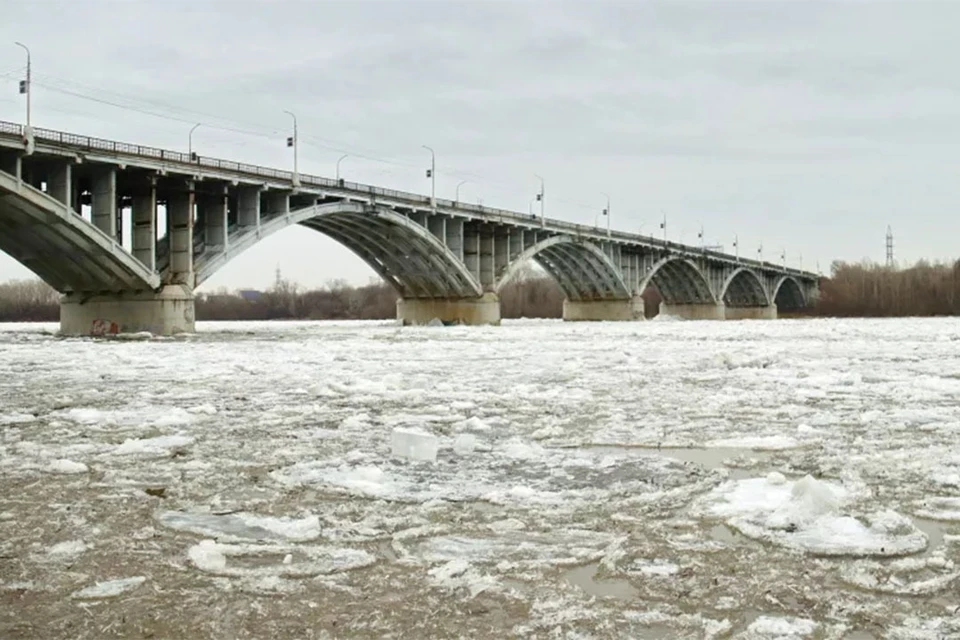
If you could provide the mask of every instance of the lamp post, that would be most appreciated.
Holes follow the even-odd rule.
[[[738,262],[740,261],[739,254],[739,249],[738,234],[735,234],[735,239],[733,245],[734,243],[736,261]]]
[[[336,164],[336,178],[338,185],[340,181],[340,165],[343,160],[349,156],[349,154],[343,154],[338,160]]]
[[[459,195],[460,187],[465,184],[469,182],[465,180],[460,182],[459,182],[456,187],[455,198],[455,203],[458,204],[459,202]]]
[[[600,193],[606,197],[606,207],[603,211],[603,215],[607,217],[607,235],[609,239],[611,236],[611,213],[610,196],[603,192]]]
[[[431,178],[431,208],[436,212],[435,183],[435,153],[433,149],[426,145],[421,146],[431,152],[431,168],[426,171],[426,177]]]
[[[192,149],[192,138],[194,131],[203,123],[197,123],[190,129],[188,137],[188,149],[190,161],[194,161],[194,155]]]
[[[300,186],[300,182],[298,170],[298,136],[297,119],[294,113],[285,109],[284,112],[291,116],[293,120],[293,136],[287,138],[287,146],[293,148],[294,158],[293,184],[296,188]]]
[[[26,79],[20,85],[20,93],[26,95],[26,127],[29,129],[31,125],[31,57],[29,48],[25,45],[19,42],[15,42],[14,44],[24,49],[27,57]]]
[[[536,200],[540,202],[541,226],[543,228],[545,228],[545,224],[544,205],[545,198],[544,181],[542,177],[536,174],[533,175],[538,178],[540,182],[540,192],[536,195]]]
[[[663,220],[660,224],[660,227],[663,231],[663,240],[665,244],[667,241],[667,217],[664,211],[660,210],[663,216]]]

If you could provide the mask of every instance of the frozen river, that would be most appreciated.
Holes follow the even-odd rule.
[[[960,630],[960,321],[913,320],[591,323],[520,321],[497,328],[400,328],[390,323],[201,323],[198,335],[176,339],[102,340],[59,339],[53,326],[0,326],[0,638],[530,637],[595,638],[959,638]],[[436,463],[391,458],[391,432],[397,428],[427,431],[440,439]]]

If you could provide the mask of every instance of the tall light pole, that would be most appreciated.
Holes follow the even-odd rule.
[[[189,157],[192,162],[194,158],[192,148],[192,138],[194,131],[203,123],[197,123],[190,129],[188,137],[188,147]]]
[[[435,187],[435,153],[432,148],[426,145],[421,146],[431,152],[431,168],[426,171],[426,177],[431,179],[431,207],[435,213],[436,208]]]
[[[459,204],[459,195],[460,187],[465,184],[469,182],[465,180],[460,182],[459,182],[456,187],[455,198],[455,203]]]
[[[663,231],[663,240],[665,244],[667,241],[667,217],[664,211],[660,210],[663,216],[663,220],[660,224],[660,227]]]
[[[786,269],[786,254],[785,249],[782,248],[781,253],[782,265],[783,263],[783,268]]]
[[[763,247],[762,243],[761,243],[757,251],[758,255],[758,259],[761,263],[762,265],[763,261]]]
[[[29,47],[19,42],[15,42],[15,45],[19,46],[25,50],[27,58],[26,79],[20,85],[20,93],[26,95],[26,126],[29,130],[31,126],[31,58]]]
[[[300,182],[298,170],[298,136],[297,119],[294,113],[285,109],[284,112],[291,116],[293,120],[293,136],[287,138],[287,146],[293,148],[294,156],[293,186],[300,187]]]
[[[738,234],[735,234],[734,246],[735,250],[736,261],[738,262],[740,261],[739,254],[739,249]]]
[[[343,154],[338,160],[336,164],[336,178],[338,185],[340,181],[340,165],[343,160],[349,156],[349,154]]]
[[[701,222],[699,226],[698,239],[700,240],[701,250],[705,250],[706,247],[704,237],[704,228]]]
[[[540,192],[536,195],[536,200],[540,202],[541,226],[543,228],[545,227],[545,223],[544,206],[545,197],[544,181],[542,177],[536,174],[533,175],[538,178],[540,182]]]
[[[610,197],[607,193],[602,192],[600,193],[606,197],[606,207],[603,211],[603,215],[607,216],[607,235],[609,239],[611,236],[611,212]]]

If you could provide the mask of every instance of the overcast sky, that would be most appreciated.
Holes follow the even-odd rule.
[[[437,151],[438,196],[451,197],[462,179],[461,199],[527,212],[544,176],[548,217],[591,224],[610,193],[614,228],[656,234],[664,211],[671,240],[695,243],[702,223],[707,241],[730,250],[738,233],[742,254],[777,259],[784,248],[790,264],[827,270],[833,259],[883,261],[886,225],[893,225],[898,261],[959,257],[960,147],[960,3],[946,2],[596,2],[425,2],[375,1],[313,2],[35,0],[5,3],[0,28],[0,120],[22,122],[25,102],[16,92],[25,53],[12,42],[21,40],[33,50],[33,123],[40,126],[185,151],[191,124],[202,122],[193,139],[198,153],[289,169],[287,108],[300,118],[300,171],[333,177],[338,156],[346,179],[429,193],[427,143]],[[363,284],[375,274],[344,248],[314,231],[295,226],[267,239],[227,265],[203,287],[266,287],[277,269],[306,286],[340,278]],[[0,253],[0,280],[29,277],[30,272]]]

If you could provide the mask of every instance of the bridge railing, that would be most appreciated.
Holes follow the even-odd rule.
[[[199,167],[224,171],[251,177],[293,182],[294,174],[288,171],[202,156],[194,158],[185,153],[145,146],[107,140],[41,128],[33,128],[34,138],[82,150],[98,150],[117,154],[176,163],[194,168]],[[735,261],[739,264],[764,269],[772,269],[808,278],[816,278],[815,274],[763,261],[739,258],[711,250],[693,247],[651,237],[611,230],[610,239],[628,242],[642,241],[647,244],[689,255],[708,257],[723,261]],[[428,206],[432,200],[425,195],[300,173],[299,178],[302,186],[346,190]],[[504,222],[528,224],[539,223],[540,218],[535,215],[441,199],[436,199],[437,207],[498,218]],[[606,235],[594,226],[549,219],[550,228],[567,231],[579,236],[597,237]],[[0,120],[0,134],[24,137],[24,126]]]

